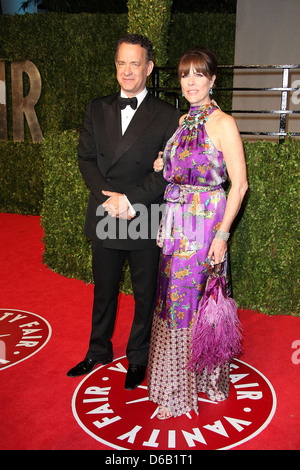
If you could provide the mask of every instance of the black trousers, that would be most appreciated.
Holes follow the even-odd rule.
[[[135,303],[135,311],[127,346],[126,353],[129,363],[140,365],[147,365],[152,321],[155,304],[155,299],[159,259],[159,247],[154,247],[147,250],[118,250],[103,248],[101,241],[92,241],[93,270],[94,282],[94,299],[92,317],[92,326],[89,347],[86,357],[101,361],[113,359],[113,346],[111,340],[114,329],[118,303],[119,285],[125,260],[128,259]]]

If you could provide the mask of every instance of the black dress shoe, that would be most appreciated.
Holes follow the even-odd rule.
[[[113,361],[112,360],[108,360],[100,361],[92,359],[87,359],[87,358],[82,361],[82,362],[78,363],[75,367],[71,369],[67,372],[67,376],[71,377],[75,377],[88,374],[88,373],[92,371],[96,365],[100,363],[104,365],[109,363]]]
[[[127,374],[126,373],[125,388],[127,390],[133,390],[139,386],[144,380],[145,379],[146,367],[148,366],[143,366],[131,364],[129,364]]]

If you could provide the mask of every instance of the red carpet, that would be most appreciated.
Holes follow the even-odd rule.
[[[11,355],[17,362],[9,367],[2,363],[0,367],[1,442],[0,447],[4,450],[95,450],[99,449],[112,450],[109,446],[96,439],[82,428],[76,420],[72,410],[72,401],[75,391],[85,378],[70,379],[66,375],[67,370],[83,358],[89,338],[93,287],[80,281],[66,278],[54,273],[42,264],[42,229],[38,217],[4,214],[0,214],[1,299],[0,306],[0,357],[4,358],[4,345],[13,325],[21,326],[18,347]],[[245,331],[244,354],[238,359],[259,371],[273,386],[278,401],[275,413],[269,424],[259,433],[243,443],[233,448],[240,450],[253,449],[295,450],[300,448],[299,430],[300,426],[299,400],[300,376],[300,318],[281,316],[268,316],[244,310],[239,313]],[[134,303],[132,297],[120,294],[120,305],[114,337],[114,358],[124,357],[133,311]],[[218,435],[222,433],[224,422],[220,423],[213,415],[206,428]],[[169,438],[176,432],[176,420],[168,420]],[[22,324],[17,311],[30,312]],[[103,415],[95,414],[93,422],[103,423]],[[125,448],[130,438],[123,435],[120,446]],[[142,414],[150,403],[141,402],[139,406]],[[33,353],[27,358],[19,359],[26,349]],[[234,427],[237,432],[248,425],[236,423]],[[30,341],[38,343],[34,354],[29,345]],[[191,425],[194,430],[197,426],[197,418],[191,417]],[[120,401],[125,393],[120,384]],[[47,324],[51,326],[47,343]],[[95,391],[89,387],[91,400]],[[152,432],[151,439],[156,439]]]

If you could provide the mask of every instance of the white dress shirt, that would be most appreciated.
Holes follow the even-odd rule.
[[[145,89],[137,95],[136,94],[137,102],[137,107],[135,110],[131,108],[131,106],[127,106],[123,109],[121,111],[121,117],[122,135],[124,135],[129,124],[139,106],[144,99],[148,92],[147,88],[143,88]],[[126,195],[124,194],[129,205],[129,213],[134,216],[135,212]],[[120,96],[124,98],[128,98],[128,96],[121,90]]]
[[[134,111],[129,105],[125,108],[121,110],[121,120],[122,130],[122,134],[123,136],[130,122],[136,111],[148,92],[147,88],[144,89],[144,90],[137,95],[136,94],[137,102],[137,107]],[[125,98],[129,98],[128,97],[121,89],[121,93],[120,96]]]

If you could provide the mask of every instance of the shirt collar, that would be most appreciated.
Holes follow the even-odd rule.
[[[137,107],[139,106],[147,94],[148,92],[147,88],[145,87],[140,93],[135,96],[137,99]],[[128,97],[124,92],[121,88],[120,97],[128,98]]]

